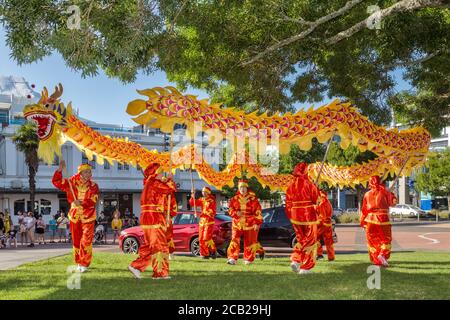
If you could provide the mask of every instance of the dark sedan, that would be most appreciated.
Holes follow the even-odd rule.
[[[268,208],[262,210],[263,219],[264,221],[259,232],[259,240],[264,247],[294,247],[297,242],[292,224],[285,214],[285,207],[276,207],[274,208]],[[332,218],[333,232],[333,237],[335,244],[337,241],[337,237],[335,231],[335,222]]]

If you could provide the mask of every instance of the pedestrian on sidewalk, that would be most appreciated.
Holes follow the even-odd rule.
[[[42,215],[40,215],[37,221],[36,226],[36,230],[37,240],[38,244],[43,243],[41,244],[45,244],[45,231],[46,225],[44,221],[43,220]]]
[[[55,214],[49,222],[49,228],[50,236],[51,238],[50,243],[55,243],[55,239],[57,228],[57,223]]]
[[[60,216],[57,221],[57,225],[59,238],[59,243],[63,242],[62,241],[62,238],[64,238],[64,242],[67,243],[68,233],[69,220],[65,217],[65,213],[61,211]]]
[[[36,220],[34,217],[34,216],[33,212],[29,211],[27,216],[24,219],[24,223],[26,228],[26,232],[27,236],[30,241],[30,244],[27,246],[30,247],[34,247],[34,237]]]
[[[114,232],[113,237],[113,242],[111,243],[115,244],[116,237],[118,237],[122,227],[122,221],[120,218],[120,213],[117,209],[114,213],[114,217],[111,224],[113,232]]]

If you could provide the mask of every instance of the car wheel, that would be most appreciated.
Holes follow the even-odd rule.
[[[292,237],[291,242],[291,248],[294,248],[297,243],[297,239],[295,233]]]
[[[190,248],[191,252],[194,256],[198,256],[200,255],[200,251],[199,238],[197,237],[191,241]]]
[[[127,254],[137,254],[139,249],[139,244],[138,240],[134,237],[127,237],[127,238],[123,240],[122,249],[123,252]]]

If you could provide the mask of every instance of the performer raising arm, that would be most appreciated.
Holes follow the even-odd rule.
[[[94,233],[94,228],[96,217],[95,206],[98,199],[99,191],[98,185],[92,181],[92,172],[90,164],[83,164],[78,167],[78,173],[68,179],[64,179],[62,171],[66,169],[65,161],[61,160],[59,168],[54,174],[52,181],[53,185],[66,193],[68,202],[72,205],[68,214],[72,239],[74,254],[74,258],[80,272],[86,272],[92,260],[92,245]]]

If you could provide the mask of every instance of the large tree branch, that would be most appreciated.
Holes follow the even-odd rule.
[[[269,47],[265,50],[249,60],[246,61],[241,64],[243,66],[250,64],[258,60],[265,55],[287,45],[304,38],[315,30],[319,26],[333,19],[346,13],[352,8],[365,0],[351,0],[346,3],[342,8],[316,20],[313,22],[308,22],[309,28],[301,33],[291,37],[283,40]]]
[[[326,44],[331,45],[349,37],[365,28],[375,19],[379,21],[395,13],[410,11],[428,7],[450,8],[450,5],[447,0],[402,0],[389,7],[376,12],[367,18],[348,29],[343,31],[332,37],[326,40]],[[319,26],[329,21],[346,13],[352,8],[364,0],[353,0],[347,2],[343,7],[338,10],[316,20],[312,22],[306,21],[302,19],[295,19],[288,17],[283,13],[284,21],[295,22],[309,26],[309,28],[296,35],[280,41],[269,47],[252,58],[241,63],[242,67],[248,65],[260,59],[267,54],[296,41],[303,39],[314,31]]]
[[[405,12],[423,8],[431,7],[435,7],[450,8],[450,5],[447,0],[402,0],[389,7],[376,12],[367,18],[348,29],[339,33],[336,35],[326,40],[326,44],[330,45],[335,44],[340,41],[347,38],[364,29],[375,19],[379,21],[393,14],[401,12]]]

